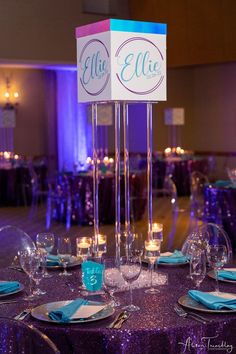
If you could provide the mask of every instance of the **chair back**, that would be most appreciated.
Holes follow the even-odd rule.
[[[228,262],[230,262],[232,258],[232,247],[231,242],[227,234],[224,229],[220,226],[216,224],[212,223],[204,223],[199,226],[188,235],[182,247],[182,252],[187,256],[191,256],[195,251],[200,249],[206,251],[208,245],[222,245],[226,246]]]
[[[60,352],[53,342],[43,333],[31,325],[26,324],[21,321],[9,318],[1,317],[0,320],[0,344],[1,342],[0,350],[0,354],[33,354],[60,354]]]
[[[204,212],[204,205],[205,201],[204,200],[204,188],[205,184],[209,183],[208,177],[200,172],[199,171],[195,171],[191,173],[190,178],[190,190],[191,194],[190,198],[191,202],[191,209],[195,217],[202,219]]]
[[[30,236],[22,230],[14,226],[8,225],[0,228],[0,268],[9,266],[14,263],[17,263],[18,256],[18,252],[27,248],[34,249],[36,248],[34,243]]]

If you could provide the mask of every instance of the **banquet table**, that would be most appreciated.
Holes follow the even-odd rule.
[[[215,184],[206,185],[204,189],[205,211],[205,217],[208,222],[221,223],[224,229],[227,233],[231,241],[233,250],[236,251],[236,189],[228,180],[228,184],[219,181],[219,183],[216,182]]]
[[[13,166],[9,168],[0,168],[0,206],[11,206],[30,205],[32,196],[31,183],[31,178],[29,169],[26,165],[24,166]],[[46,188],[46,181],[47,167],[44,165],[40,166],[35,166],[34,168],[38,176],[40,176],[40,180],[42,184],[41,188]]]
[[[178,196],[190,195],[190,174],[194,171],[198,171],[206,175],[207,175],[209,167],[208,164],[208,160],[206,159],[195,158],[185,159],[179,158],[168,158],[161,160],[155,160],[153,164],[153,184],[154,188],[162,188],[165,176],[166,175],[172,175],[172,178],[176,186]]]
[[[69,187],[71,199],[71,219],[73,223],[77,223],[85,225],[92,224],[94,219],[93,204],[93,177],[91,173],[80,173],[76,175],[72,174],[63,174],[58,176],[57,189],[59,185],[61,189]],[[107,224],[115,222],[115,177],[114,173],[99,174],[99,217],[100,223]],[[140,220],[145,211],[147,201],[145,189],[146,187],[146,173],[138,171],[130,173],[130,183],[131,217],[135,220]],[[56,220],[65,220],[67,207],[64,205],[62,209],[59,202],[54,213]],[[124,220],[125,210],[124,198],[121,197],[121,219]],[[124,175],[121,178],[121,195],[124,195]],[[62,203],[66,204],[67,203],[66,199]],[[61,209],[63,214],[61,216]]]
[[[160,354],[197,353],[202,354],[218,352],[217,347],[222,347],[220,352],[227,353],[236,353],[236,313],[228,314],[201,314],[213,321],[206,324],[199,323],[192,319],[179,317],[173,310],[174,305],[181,296],[186,294],[188,290],[193,288],[193,284],[186,277],[188,273],[188,266],[182,267],[160,267],[160,271],[167,274],[169,280],[168,285],[159,286],[160,293],[155,295],[145,294],[143,289],[137,289],[133,291],[134,303],[142,309],[138,312],[132,313],[130,317],[123,325],[121,329],[107,329],[106,326],[114,320],[115,314],[109,318],[85,324],[56,324],[40,321],[30,316],[25,319],[26,323],[32,324],[46,334],[53,340],[63,354],[80,353],[107,353],[144,354],[155,353]],[[65,282],[71,282],[75,287],[79,287],[81,276],[80,267],[72,269],[73,275],[70,279],[58,276],[58,272],[54,270],[54,278],[44,279],[39,286],[48,293],[32,302],[32,307],[54,301],[74,299],[81,296],[78,290],[71,291]],[[0,316],[6,316],[13,317],[30,305],[22,301],[6,305],[0,304]],[[1,270],[1,280],[17,280],[26,285],[28,280],[25,274],[12,270]],[[201,290],[209,291],[214,289],[214,280],[207,277],[201,285]],[[234,284],[220,282],[221,291],[236,293],[236,288]],[[128,291],[115,293],[123,306],[129,302]],[[11,296],[11,298],[19,299],[23,298],[23,292]]]

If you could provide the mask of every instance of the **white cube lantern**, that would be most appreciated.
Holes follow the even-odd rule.
[[[164,114],[165,124],[168,125],[184,125],[185,121],[185,115],[184,108],[167,108],[166,110],[165,108]]]
[[[85,102],[120,101],[140,101],[149,102],[166,101],[166,24],[143,22],[139,22],[127,20],[108,19],[103,21],[83,26],[76,28],[77,48],[78,86],[78,102]]]

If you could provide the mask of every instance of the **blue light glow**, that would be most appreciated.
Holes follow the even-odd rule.
[[[78,169],[84,169],[86,159],[91,153],[91,127],[87,120],[87,109],[85,104],[78,104],[77,99],[77,76],[76,72],[63,70],[57,70],[57,105],[58,127],[57,126],[58,134],[58,165],[60,171],[74,171],[76,164]]]

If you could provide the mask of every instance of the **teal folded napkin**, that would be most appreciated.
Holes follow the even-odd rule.
[[[229,180],[218,180],[214,183],[213,184],[214,187],[231,188],[236,188],[236,185],[234,184]]]
[[[47,266],[56,266],[61,264],[58,255],[48,255],[47,258]]]
[[[0,294],[5,294],[10,293],[19,289],[20,285],[20,283],[16,281],[2,281],[4,282],[0,282]]]
[[[230,271],[224,270],[220,270],[218,273],[218,278],[221,279],[225,279],[232,280],[236,281],[236,271]]]
[[[176,250],[171,254],[173,255],[165,256],[160,256],[158,263],[177,263],[175,264],[181,263],[188,262],[188,257],[184,256],[182,252],[177,250]]]
[[[81,298],[79,298],[62,307],[55,309],[57,310],[50,311],[48,315],[49,315],[50,319],[61,322],[65,323],[70,322],[70,319],[73,314],[83,305],[89,304],[88,303],[88,301]]]
[[[214,295],[210,293],[203,292],[195,290],[191,290],[187,293],[191,298],[207,307],[207,308],[215,310],[228,309],[236,310],[236,294],[234,299],[230,299]]]

